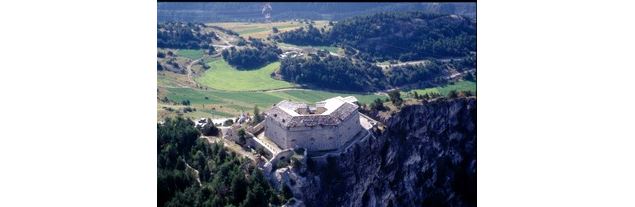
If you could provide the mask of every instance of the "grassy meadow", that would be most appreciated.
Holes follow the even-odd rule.
[[[281,32],[289,31],[307,25],[301,22],[291,21],[279,21],[281,22],[261,23],[235,22],[213,23],[208,24],[222,27],[236,32],[242,37],[246,38],[250,37],[257,38],[265,38],[271,34],[272,34],[272,28],[275,27]],[[322,27],[327,27],[329,21],[315,21],[315,26],[319,28]]]
[[[286,43],[278,43],[279,46],[284,47],[292,47],[304,49],[309,49],[326,50],[326,51],[338,54],[342,54],[343,53],[343,49],[333,46],[303,46]]]
[[[432,93],[438,93],[444,96],[447,96],[450,91],[454,90],[458,92],[459,91],[470,91],[475,93],[476,91],[476,82],[468,81],[463,80],[465,81],[459,81],[455,83],[453,83],[440,87],[427,88],[423,89],[419,89],[408,91],[406,92],[412,92],[416,91],[420,95]]]
[[[190,59],[195,60],[200,58],[203,57],[204,53],[205,52],[201,49],[181,49],[177,50],[176,54],[179,56],[185,57]]]
[[[245,71],[238,70],[231,66],[225,61],[222,59],[215,59],[208,63],[207,63],[211,68],[205,71],[201,77],[196,78],[196,81],[200,84],[215,89],[230,91],[245,91],[264,90],[284,88],[289,88],[295,86],[289,82],[273,79],[270,75],[280,67],[280,62],[275,62],[258,69],[252,70],[243,70]]]
[[[229,117],[238,115],[242,111],[251,112],[256,105],[262,110],[268,109],[274,104],[282,100],[290,100],[302,102],[312,103],[336,96],[347,96],[352,95],[358,98],[360,102],[368,104],[377,98],[386,98],[386,96],[371,94],[338,93],[312,90],[296,89],[282,90],[284,91],[264,92],[232,91],[203,90],[188,88],[160,88],[160,94],[175,102],[179,103],[184,100],[189,100],[192,107],[197,109],[196,113],[193,112],[184,114],[191,118],[212,117],[212,113],[215,117],[222,116]],[[159,107],[159,111],[164,110]],[[163,115],[159,112],[159,116]],[[176,106],[177,108],[183,106]]]

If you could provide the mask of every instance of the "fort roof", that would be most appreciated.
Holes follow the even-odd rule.
[[[354,103],[358,100],[352,96],[344,97],[338,96],[319,102],[317,102],[315,106],[310,106],[304,103],[300,103],[284,100],[277,104],[265,112],[265,114],[280,123],[286,127],[300,127],[304,126],[308,127],[320,125],[338,125],[356,111],[359,107]]]

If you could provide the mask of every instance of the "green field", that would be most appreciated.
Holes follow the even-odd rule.
[[[194,60],[201,58],[202,56],[203,58],[204,52],[202,49],[195,49],[197,50],[189,49],[180,49],[176,52],[178,56],[180,56],[184,57]]]
[[[271,77],[271,74],[280,67],[280,62],[275,62],[255,70],[241,71],[234,68],[222,59],[217,59],[207,63],[211,67],[202,76],[196,79],[196,81],[203,85],[216,89],[230,91],[244,91],[265,90],[294,87],[294,85],[286,81],[276,80]]]
[[[283,46],[289,47],[293,47],[305,49],[312,48],[320,50],[325,50],[329,52],[335,53],[339,53],[341,50],[342,49],[334,46],[303,46],[286,43],[278,43],[278,45]]]
[[[438,93],[442,95],[447,96],[450,91],[454,90],[458,92],[459,91],[469,91],[476,92],[476,83],[471,81],[460,81],[458,82],[446,85],[442,87],[427,88],[423,89],[418,89],[409,91],[407,92],[411,92],[415,91],[419,94],[421,95],[429,93]]]
[[[165,88],[168,99],[175,101],[179,103],[184,100],[190,100],[191,105],[197,108],[204,105],[208,107],[215,107],[215,115],[224,114],[238,115],[242,111],[252,111],[255,104],[262,109],[270,108],[274,104],[284,100],[290,100],[302,102],[312,103],[336,96],[347,96],[352,95],[358,98],[359,102],[368,104],[377,98],[387,98],[385,96],[370,94],[360,94],[338,93],[310,90],[295,89],[275,92],[256,92],[234,91],[200,90],[188,88]],[[198,109],[201,112],[206,111]]]

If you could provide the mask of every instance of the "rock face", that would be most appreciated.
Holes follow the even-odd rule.
[[[450,100],[439,100],[419,105],[405,107],[386,122],[387,129],[374,137],[358,143],[348,151],[336,156],[330,157],[323,161],[307,160],[306,169],[297,170],[299,176],[288,183],[294,191],[294,196],[308,206],[476,206],[476,98],[462,98]]]

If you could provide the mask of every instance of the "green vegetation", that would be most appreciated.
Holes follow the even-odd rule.
[[[281,32],[287,31],[298,27],[302,27],[303,23],[292,21],[286,21],[282,22],[261,23],[245,22],[234,22],[216,23],[212,23],[208,25],[219,27],[236,32],[236,35],[243,37],[265,38],[272,33],[274,27],[278,29],[280,33]],[[325,24],[321,20],[319,24]]]
[[[279,41],[300,45],[340,45],[346,48],[354,48],[360,51],[358,59],[369,61],[381,61],[395,59],[402,61],[418,60],[428,58],[458,57],[467,55],[476,50],[476,22],[471,19],[459,16],[452,16],[445,14],[435,14],[418,11],[420,12],[390,12],[378,13],[371,15],[354,17],[337,22],[330,30],[326,31],[313,27],[301,28],[288,32],[278,34],[273,38]]]
[[[372,110],[381,111],[388,109],[384,106],[383,101],[382,99],[379,98],[375,99],[370,105],[370,107]]]
[[[158,48],[188,49],[214,49],[210,44],[215,40],[219,40],[218,36],[213,32],[205,32],[206,25],[199,23],[166,22],[157,24],[157,44]]]
[[[280,73],[284,79],[292,82],[310,85],[312,87],[352,91],[374,91],[380,89],[387,88],[386,75],[382,72],[381,68],[366,62],[356,62],[348,58],[337,57],[337,56],[326,55],[322,57],[318,56],[312,56],[308,58],[300,57],[288,58],[282,59]]]
[[[379,98],[385,98],[385,96],[372,94],[365,94],[343,93],[329,92],[325,91],[307,90],[288,90],[284,91],[276,92],[274,94],[288,99],[306,102],[311,103],[323,100],[337,96],[354,96],[358,99],[360,103],[370,104],[374,99]]]
[[[298,45],[286,43],[276,43],[280,46],[292,47],[299,48],[303,49],[312,48],[320,50],[324,50],[335,53],[339,53],[344,50],[343,49],[335,46],[328,46],[310,45]]]
[[[168,99],[180,102],[186,99],[189,100],[192,105],[203,104],[225,104],[231,107],[230,105],[241,106],[241,109],[253,109],[254,104],[261,108],[268,108],[273,104],[277,103],[282,100],[290,100],[306,102],[314,102],[319,101],[336,96],[355,96],[362,103],[370,103],[376,98],[385,98],[386,96],[371,94],[338,93],[332,92],[296,89],[272,92],[244,92],[222,91],[209,90],[207,91],[188,88],[166,88]],[[208,96],[208,99],[203,98]]]
[[[458,81],[460,82],[453,83],[440,87],[427,88],[423,89],[418,89],[410,91],[408,92],[416,92],[420,95],[435,93],[437,93],[445,96],[449,95],[451,91],[470,91],[475,94],[476,92],[476,83],[471,81]]]
[[[170,100],[180,104],[184,100],[189,100],[191,106],[197,108],[197,112],[187,113],[188,117],[209,117],[211,114],[228,117],[237,115],[242,111],[253,111],[255,106],[261,109],[268,109],[274,104],[282,100],[290,100],[302,102],[312,103],[336,96],[347,96],[351,95],[356,97],[361,104],[370,104],[375,98],[386,98],[386,96],[371,94],[363,94],[343,93],[309,90],[294,89],[281,91],[269,92],[224,91],[210,90],[199,90],[188,88],[165,88],[165,95]],[[201,110],[202,106],[208,107]],[[212,105],[216,110],[211,110]]]
[[[258,69],[246,71],[240,71],[230,66],[225,60],[218,59],[208,63],[210,69],[205,72],[202,76],[196,79],[196,81],[203,85],[216,89],[231,91],[240,91],[263,90],[294,87],[292,84],[284,81],[276,80],[271,77],[271,74],[280,67],[280,62],[275,62]]]
[[[214,96],[210,96],[204,93],[205,91],[196,90],[188,88],[168,88],[166,96],[167,95],[168,99],[175,101],[178,103],[185,100],[189,100],[190,104],[197,104],[206,103],[210,104],[215,103],[221,103],[222,101],[221,99]],[[206,96],[209,99],[205,99]]]
[[[181,49],[176,51],[177,55],[180,56],[188,58],[194,60],[201,58],[204,54],[204,50],[200,49]]]
[[[262,27],[258,27],[256,28],[252,28],[241,30],[237,30],[236,32],[241,35],[256,33],[266,31],[270,28]]]
[[[401,98],[401,94],[399,90],[397,89],[396,89],[389,92],[388,93],[390,100],[395,106],[401,106],[402,102],[403,104],[403,99]]]
[[[275,45],[263,42],[258,39],[254,38],[249,38],[249,41],[241,40],[238,45],[242,44],[250,46],[248,47],[244,47],[240,49],[236,49],[236,47],[231,47],[228,49],[221,52],[223,59],[230,65],[235,67],[240,70],[247,70],[256,69],[278,60],[278,55],[282,53],[282,50]]]
[[[199,133],[191,120],[178,118],[174,119],[166,119],[164,124],[157,124],[157,150],[158,206],[258,206],[281,205],[286,196],[271,187],[260,170],[253,167],[244,167],[251,164],[232,153],[228,153],[221,144],[210,144],[203,139],[198,139]],[[195,173],[193,169],[197,170],[199,174]],[[200,179],[200,183],[196,178]]]

